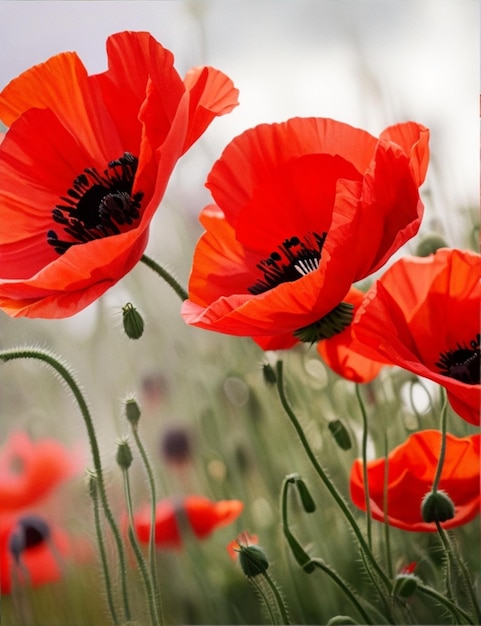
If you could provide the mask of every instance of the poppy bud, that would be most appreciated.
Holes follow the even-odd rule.
[[[122,313],[124,330],[127,336],[132,339],[138,339],[142,336],[144,329],[144,322],[142,317],[133,304],[129,302],[122,309]]]
[[[327,626],[342,625],[355,625],[359,623],[349,616],[339,615],[332,618],[327,622]]]
[[[344,424],[338,419],[329,422],[328,427],[335,440],[339,447],[343,450],[347,450],[351,449],[352,445],[350,436],[349,432]]]
[[[133,460],[132,451],[131,453],[130,447],[127,441],[123,441],[118,444],[116,458],[117,462],[121,469],[124,471],[128,470]]]
[[[440,234],[436,233],[431,233],[422,239],[417,246],[416,255],[422,257],[426,257],[430,255],[435,253],[439,248],[447,248],[448,246],[445,240]]]
[[[245,546],[239,545],[240,548],[239,553],[239,562],[243,572],[249,578],[265,573],[269,566],[267,557],[263,549],[257,545]]]
[[[413,596],[417,589],[418,588],[419,578],[413,574],[401,574],[397,575],[395,581],[393,591],[393,596],[398,598],[407,599]]]
[[[296,481],[296,485],[299,493],[304,510],[307,513],[311,513],[315,511],[316,507],[315,503],[303,479],[299,477]]]
[[[141,413],[140,409],[135,399],[132,398],[125,401],[125,407],[126,415],[127,419],[132,426],[132,427],[136,427],[139,421]]]
[[[442,490],[439,490],[435,492],[429,492],[423,499],[421,506],[421,513],[422,517],[425,522],[443,522],[453,518],[455,514],[455,506],[453,502],[446,492]]]
[[[49,539],[50,535],[50,530],[48,524],[41,518],[35,515],[27,515],[19,519],[15,528],[10,536],[8,546],[10,552],[18,565],[21,555],[26,549],[36,546]]]
[[[262,366],[262,371],[265,383],[268,385],[275,385],[277,381],[277,377],[275,372],[271,365],[268,363],[264,363]]]

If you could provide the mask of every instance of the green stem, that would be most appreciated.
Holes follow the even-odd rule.
[[[420,592],[429,597],[430,597],[447,609],[453,616],[458,624],[460,620],[464,620],[464,623],[474,625],[475,623],[465,611],[456,605],[443,595],[434,589],[419,582],[417,589]]]
[[[274,625],[278,622],[277,621],[274,614],[268,597],[262,588],[262,586],[256,581],[254,577],[249,577],[248,579],[255,589],[263,601],[267,611],[271,624]]]
[[[92,418],[83,395],[71,372],[50,353],[35,348],[0,350],[0,360],[6,362],[17,359],[37,359],[51,366],[68,386],[78,404],[81,413],[86,427],[96,476],[99,495],[103,510],[113,534],[119,556],[122,591],[126,621],[130,621],[131,617],[127,589],[127,581],[125,557],[121,537],[108,503],[103,475],[100,454]]]
[[[447,438],[446,439],[447,416],[447,399],[446,395],[443,390],[443,405],[441,411],[441,423],[440,427],[441,433],[441,445],[436,472],[433,483],[432,490],[433,495],[437,492],[443,468],[446,450]]]
[[[317,460],[309,444],[301,426],[296,416],[290,406],[285,395],[283,379],[283,365],[282,361],[277,361],[277,387],[281,403],[296,431],[307,455],[316,472],[341,510],[353,531],[357,539],[360,548],[365,555],[370,567],[377,575],[380,579],[390,595],[392,588],[392,584],[374,557],[353,515],[344,499],[332,483],[326,473]],[[384,597],[382,593],[380,597]]]
[[[384,472],[383,495],[383,504],[384,526],[384,536],[386,551],[386,558],[388,574],[391,579],[393,578],[393,569],[391,553],[390,534],[390,526],[388,522],[388,496],[389,474],[388,451],[388,441],[386,428],[384,431],[384,449],[385,465]]]
[[[321,559],[317,558],[312,558],[310,562],[316,567],[320,569],[327,574],[344,593],[355,607],[363,619],[365,624],[371,625],[374,624],[357,597],[356,593],[352,590],[346,582],[340,577],[338,573]]]
[[[363,474],[366,514],[366,523],[368,543],[370,549],[372,550],[372,533],[371,510],[369,491],[369,486],[367,464],[367,453],[368,431],[367,415],[364,403],[361,396],[360,386],[357,382],[355,385],[356,395],[361,411],[363,425],[362,438],[362,452]]]
[[[137,427],[132,424],[132,432],[146,472],[149,484],[151,503],[151,525],[149,535],[149,560],[156,607],[160,623],[163,623],[163,613],[157,571],[157,565],[155,539],[156,505],[156,490],[154,477],[147,454],[139,436]]]
[[[124,488],[127,505],[129,524],[128,535],[139,569],[144,586],[148,604],[151,621],[153,625],[159,624],[158,616],[152,588],[152,582],[149,577],[148,571],[134,531],[134,520],[131,493],[130,482],[127,469],[122,469],[124,484]]]
[[[290,623],[286,608],[284,604],[283,600],[276,586],[270,577],[267,572],[263,572],[263,576],[268,584],[274,596],[281,616],[282,624],[286,625]]]
[[[188,293],[172,275],[164,268],[152,259],[144,254],[140,259],[144,264],[150,268],[155,272],[168,283],[171,288],[176,292],[180,299],[184,301],[188,299]]]
[[[119,624],[115,607],[109,570],[107,556],[103,540],[100,513],[99,500],[97,490],[97,477],[93,474],[91,474],[89,482],[89,490],[93,503],[95,528],[99,549],[107,597],[108,604],[112,619],[115,626]]]

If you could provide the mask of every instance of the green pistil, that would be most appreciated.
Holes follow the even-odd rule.
[[[307,326],[300,328],[293,333],[296,338],[303,342],[313,344],[321,340],[330,338],[337,334],[341,333],[352,322],[354,310],[354,305],[346,302],[342,302],[319,320]]]

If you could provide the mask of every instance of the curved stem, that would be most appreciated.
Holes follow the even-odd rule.
[[[441,411],[441,423],[440,427],[441,433],[441,445],[436,472],[433,483],[432,490],[433,494],[437,492],[443,468],[446,450],[446,442],[447,444],[446,436],[447,414],[447,398],[445,393],[443,390],[443,405]]]
[[[128,622],[131,618],[127,589],[126,562],[121,537],[108,503],[102,469],[100,453],[92,418],[84,397],[71,372],[57,359],[51,353],[32,348],[25,348],[0,351],[0,361],[6,362],[17,359],[37,359],[51,366],[68,386],[78,404],[81,413],[86,427],[97,481],[97,485],[101,503],[107,520],[111,528],[119,555],[122,591],[126,619]]]
[[[390,595],[392,588],[392,584],[374,557],[353,515],[344,499],[332,483],[326,473],[317,460],[309,444],[301,426],[296,416],[290,406],[285,395],[283,380],[283,365],[282,361],[277,361],[277,387],[281,403],[296,431],[307,455],[316,472],[341,510],[353,531],[370,567],[375,572],[382,582],[386,589]]]
[[[434,589],[423,584],[419,583],[417,589],[420,592],[429,597],[430,597],[440,604],[451,613],[458,623],[460,619],[465,621],[463,623],[474,625],[475,623],[465,611],[456,605],[443,595]]]
[[[363,425],[362,438],[362,452],[363,474],[366,514],[366,523],[368,544],[370,549],[372,550],[372,534],[371,509],[369,491],[369,484],[367,466],[367,448],[368,432],[367,415],[360,391],[360,386],[356,383],[355,388],[357,397],[361,412]]]
[[[188,299],[188,293],[172,275],[160,265],[152,259],[144,254],[140,259],[144,264],[150,268],[155,272],[168,283],[171,288],[176,292],[180,299],[184,301]]]
[[[132,426],[132,430],[136,445],[140,453],[147,476],[149,484],[151,503],[151,524],[149,536],[149,558],[151,575],[155,602],[160,624],[163,623],[163,615],[157,571],[155,539],[156,495],[156,491],[155,482],[153,474],[146,451],[142,443],[136,426]]]
[[[282,620],[282,624],[286,625],[290,623],[288,618],[287,611],[282,598],[276,586],[270,577],[267,572],[263,572],[263,576],[267,582],[275,598]]]
[[[149,577],[146,565],[134,531],[134,522],[132,500],[131,495],[130,482],[127,469],[122,469],[124,481],[124,489],[126,498],[129,522],[128,536],[134,552],[144,586],[152,625],[157,625],[159,621],[152,588],[152,582]]]

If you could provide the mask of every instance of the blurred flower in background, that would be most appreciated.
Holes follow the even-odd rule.
[[[2,593],[10,593],[15,584],[39,585],[60,579],[63,573],[65,559],[72,559],[76,562],[86,561],[91,553],[91,546],[83,536],[80,540],[71,536],[67,529],[62,527],[64,515],[58,505],[44,514],[46,503],[64,483],[83,471],[84,457],[76,450],[70,450],[54,439],[48,438],[32,441],[26,433],[17,431],[11,433],[0,451],[0,586]]]
[[[216,529],[230,524],[237,519],[243,509],[243,503],[238,500],[223,500],[214,502],[204,497],[193,495],[179,498],[173,497],[165,498],[156,504],[155,540],[156,546],[160,549],[181,549],[184,540],[192,536],[200,540],[207,538]],[[135,530],[140,541],[144,543],[149,542],[151,506],[146,506],[137,511],[134,517]]]

